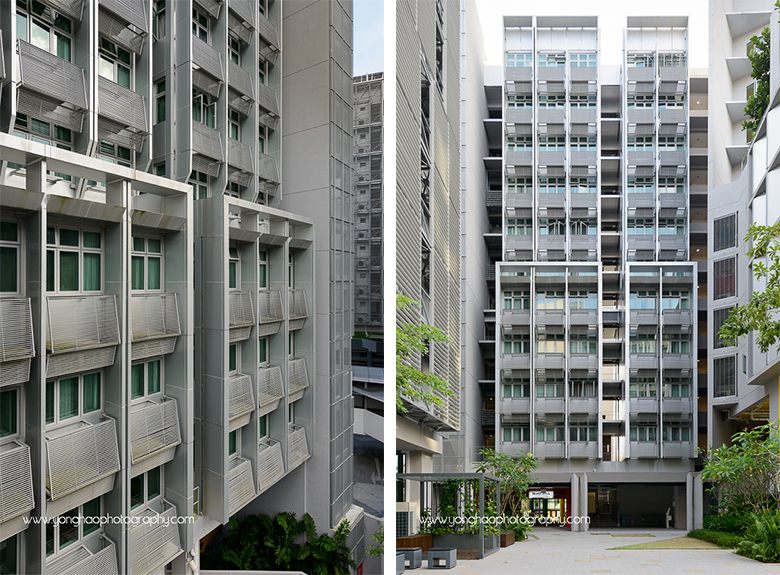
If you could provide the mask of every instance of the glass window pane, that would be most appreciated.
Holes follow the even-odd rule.
[[[229,262],[229,288],[235,289],[237,285],[237,262]]]
[[[229,371],[236,371],[237,367],[237,344],[232,344],[229,348]]]
[[[84,517],[96,517],[100,516],[100,497],[98,497],[84,504],[82,508]],[[100,528],[100,524],[96,522],[85,522],[83,524],[83,533],[85,536],[99,529]]]
[[[84,261],[84,291],[100,291],[102,287],[101,282],[101,255],[96,253],[86,253],[83,255]]]
[[[144,480],[145,474],[142,474],[131,479],[131,508],[135,508],[144,503]]]
[[[148,253],[161,253],[161,240],[157,239],[148,239]]]
[[[142,252],[146,251],[146,242],[145,238],[139,237],[132,237],[132,250],[135,251]]]
[[[144,256],[133,256],[131,260],[131,289],[136,290],[144,290]]]
[[[13,247],[0,247],[0,292],[17,292],[17,274],[18,256],[17,249]]]
[[[60,252],[60,278],[59,287],[60,291],[78,291],[79,273],[78,274],[79,258],[79,254],[75,252]]]
[[[94,373],[83,376],[84,387],[83,408],[84,413],[86,413],[100,409],[101,405],[101,396],[100,373]]]
[[[100,56],[99,69],[98,71],[100,76],[113,81],[114,79],[114,64],[111,60],[104,56]]]
[[[159,393],[161,389],[161,360],[156,360],[148,363],[147,373],[148,377],[147,382],[148,394]]]
[[[259,265],[259,279],[258,284],[260,288],[268,288],[267,281],[267,271],[265,265]]]
[[[79,234],[78,230],[64,229],[60,229],[60,238],[59,244],[65,246],[79,246]]]
[[[99,232],[95,232],[83,231],[83,246],[89,248],[101,248],[101,235]]]
[[[27,15],[23,14],[17,12],[16,17],[16,32],[17,38],[26,41],[28,40],[27,33]]]
[[[129,89],[130,87],[130,70],[123,66],[117,66],[117,83],[122,86]]]
[[[18,430],[18,424],[17,419],[18,415],[17,404],[17,389],[13,389],[0,392],[0,437],[16,434]]]
[[[147,258],[148,272],[147,289],[152,290],[159,290],[161,286],[161,258],[155,257],[151,257]]]
[[[231,455],[237,453],[237,430],[235,430],[229,434],[229,454]]]
[[[48,424],[54,422],[54,402],[55,398],[54,387],[54,382],[49,380],[46,384],[46,423]]]
[[[54,522],[47,522],[46,527],[46,555],[48,556],[54,553]],[[15,571],[11,571],[12,574]]]
[[[131,399],[137,399],[144,396],[144,364],[134,364],[131,368]]]
[[[62,420],[77,416],[79,407],[78,402],[79,389],[77,377],[60,380],[59,385],[59,418]]]
[[[0,222],[0,240],[14,242],[18,241],[18,227],[16,223],[10,222]]]
[[[50,53],[50,29],[37,21],[38,20],[33,20],[31,26],[31,43],[35,46]]]
[[[161,467],[157,467],[147,472],[147,501],[160,495],[161,491]]]
[[[65,35],[55,32],[56,44],[56,55],[61,58],[69,62],[71,61],[71,39]]]
[[[259,351],[258,362],[263,363],[267,361],[267,338],[261,338],[259,341]]]
[[[78,507],[77,507],[63,514],[62,517],[66,519],[59,522],[60,531],[59,542],[59,549],[66,547],[74,542],[78,539]]]

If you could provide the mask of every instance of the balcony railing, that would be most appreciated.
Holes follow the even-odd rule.
[[[278,366],[259,367],[259,406],[261,409],[279,402],[284,396],[281,368]]]
[[[175,347],[177,336],[181,335],[180,321],[178,312],[177,295],[173,293],[133,295],[131,299],[132,355],[133,360],[164,354],[172,353]]]
[[[134,477],[143,472],[167,462],[173,459],[175,447],[181,443],[181,437],[177,407],[175,399],[164,397],[160,403],[149,401],[144,402],[131,408],[130,438],[131,444],[131,458],[132,466],[131,475]]]
[[[251,463],[249,460],[239,457],[234,457],[229,460],[228,469],[229,469],[228,480],[229,506],[228,514],[230,517],[255,497],[255,491]]]
[[[161,505],[165,509],[160,513],[148,507],[139,512],[133,514],[133,518],[138,519],[139,523],[130,527],[129,532],[130,556],[130,570],[133,575],[147,575],[166,565],[182,552],[177,523],[173,520],[177,517],[177,510],[175,506],[162,498]]]
[[[598,441],[572,441],[569,446],[569,457],[573,459],[594,459],[598,458]]]
[[[201,123],[197,122],[192,122],[192,136],[193,168],[206,173],[213,177],[218,177],[220,167],[224,160],[224,151],[222,141],[222,136],[220,132]]]
[[[290,471],[298,466],[309,457],[309,453],[305,428],[294,424],[289,424],[288,445],[289,469]]]
[[[242,291],[231,291],[229,295],[229,316],[230,338],[231,343],[249,338],[251,328],[255,323],[255,317],[250,292]]]
[[[309,317],[309,314],[306,295],[303,290],[295,289],[289,289],[288,309],[288,313],[290,321],[290,329],[300,329],[303,325],[305,319]]]
[[[142,149],[145,138],[149,135],[149,128],[143,96],[99,75],[98,80],[98,113],[100,117],[98,124],[98,134],[99,138],[131,149],[138,152]]]
[[[248,186],[251,182],[254,173],[254,169],[252,159],[252,151],[249,146],[231,138],[228,138],[228,180],[242,186]]]
[[[103,548],[94,554],[86,545],[80,545],[62,554],[58,554],[46,562],[46,575],[119,575],[116,557],[116,551],[114,543],[106,537],[101,535]]]
[[[61,428],[46,432],[47,478],[47,492],[53,501],[66,496],[119,471],[120,467],[115,420],[106,416],[104,420],[96,425],[83,421]],[[95,492],[87,501],[100,494]]]
[[[279,110],[278,97],[276,91],[264,84],[258,84],[258,103],[261,109],[260,112],[259,122],[267,127],[271,129],[276,129],[279,116]]]
[[[564,458],[565,444],[562,442],[536,442],[533,446],[534,454],[537,458],[544,459],[560,459]]]
[[[57,296],[47,297],[49,331],[47,341],[47,351],[55,354],[116,345],[120,344],[116,298],[112,295],[100,295],[98,296]]]
[[[260,56],[264,58],[273,64],[275,62],[280,50],[279,34],[275,26],[262,14],[258,14],[258,18],[257,27],[261,41],[261,44],[259,52]]]
[[[251,412],[255,410],[256,406],[250,376],[238,373],[230,376],[229,381],[229,431],[231,432],[249,423]]]
[[[35,356],[30,298],[2,298],[0,302],[0,386],[22,383],[29,379],[29,374],[31,358]]]
[[[276,159],[273,157],[264,153],[259,153],[258,158],[258,162],[257,173],[261,180],[274,184],[278,184],[280,181],[278,170],[278,165]]]
[[[281,292],[278,290],[261,290],[258,296],[259,330],[259,336],[262,337],[277,333],[284,318],[283,309],[281,299]]]
[[[295,401],[303,396],[303,390],[309,386],[309,381],[306,366],[305,359],[301,358],[291,358],[289,362],[288,389],[290,402]]]
[[[26,529],[27,525],[24,520],[35,506],[32,479],[30,447],[20,441],[16,440],[0,446],[0,542]]]
[[[283,477],[285,473],[281,446],[280,442],[265,437],[259,444],[258,469],[258,481],[260,493],[269,488]]]
[[[197,68],[193,70],[193,82],[194,86],[215,97],[219,97],[220,86],[224,79],[224,74],[219,53],[215,49],[199,38],[193,35],[192,38],[192,59]]]
[[[20,77],[19,83],[20,91],[18,98],[18,112],[44,119],[77,132],[81,132],[87,108],[86,86],[83,69],[61,58],[22,40],[17,40]]]

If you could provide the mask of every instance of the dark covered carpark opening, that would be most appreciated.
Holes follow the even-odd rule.
[[[686,527],[685,518],[687,508],[685,484],[659,483],[633,483],[629,484],[589,484],[588,489],[588,513],[591,528],[614,527],[667,528],[667,511],[670,515],[669,527],[680,529]]]

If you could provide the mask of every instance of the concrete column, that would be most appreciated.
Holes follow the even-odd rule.
[[[702,529],[703,527],[704,504],[703,491],[703,484],[700,473],[691,473],[693,480],[693,488],[692,492],[693,504],[693,529]],[[689,515],[689,524],[691,520]]]
[[[570,516],[574,516],[579,515],[579,479],[577,475],[573,473],[571,477],[571,507],[568,511]],[[579,531],[579,525],[572,523],[571,528],[571,532]]]
[[[589,525],[587,521],[588,513],[588,478],[587,473],[583,473],[580,477],[580,509],[579,514],[581,521],[579,531],[589,531]]]
[[[693,529],[694,521],[694,499],[693,495],[694,491],[694,474],[689,472],[686,476],[686,507],[687,511],[686,518],[686,529],[689,531]]]

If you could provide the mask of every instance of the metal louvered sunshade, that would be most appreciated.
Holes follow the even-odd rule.
[[[101,138],[130,148],[136,151],[141,151],[145,137],[149,134],[147,117],[143,97],[139,94],[99,75],[98,80],[98,98],[99,129]]]
[[[272,58],[274,59],[280,50],[280,45],[278,32],[275,26],[262,14],[258,14],[257,30],[258,30],[260,37],[267,46],[266,51],[271,53],[264,53],[261,48],[261,55],[267,59]]]
[[[219,53],[211,46],[196,36],[192,36],[192,57],[193,61],[199,68],[219,81],[224,81],[224,74]]]
[[[193,151],[201,155],[211,158],[220,162],[224,162],[224,152],[222,143],[221,134],[217,130],[208,127],[202,123],[194,122],[192,126],[192,141]]]
[[[228,482],[229,500],[229,515],[232,515],[255,497],[255,493],[251,462],[240,457],[233,457],[229,462],[229,478]]]
[[[18,104],[19,112],[44,118],[72,130],[81,132],[85,113],[87,108],[87,102],[84,72],[80,67],[22,40],[17,40],[19,59],[20,79],[19,83]]]
[[[32,326],[31,306],[29,298],[2,298],[0,302],[0,362],[5,362],[27,358],[35,357]],[[0,380],[0,386],[4,381]]]
[[[284,317],[281,299],[281,295],[279,290],[259,291],[258,301],[259,323],[265,323],[283,321]]]
[[[0,447],[0,534],[3,534],[3,524],[9,520],[27,513],[35,507],[33,492],[30,449],[25,443],[15,440]],[[1,541],[6,537],[0,537]],[[8,536],[14,534],[9,532]]]
[[[231,329],[241,327],[251,326],[255,324],[255,319],[250,292],[242,291],[231,291],[229,297],[229,326]]]
[[[260,107],[260,115],[258,119],[259,123],[271,129],[276,129],[279,117],[279,113],[278,96],[275,90],[264,84],[258,84],[258,103]]]
[[[53,354],[120,344],[116,299],[115,295],[101,295],[99,296],[52,296],[47,298],[49,332],[47,340],[47,349]]]
[[[55,9],[56,11],[81,21],[83,15],[83,11],[86,0],[41,0],[41,2]]]
[[[291,470],[301,464],[305,459],[309,457],[309,453],[305,428],[294,424],[289,424],[288,446],[289,468]]]
[[[261,407],[280,400],[284,397],[284,393],[282,381],[281,369],[278,365],[259,368],[259,377],[258,381],[259,387],[259,406]]]
[[[168,509],[160,513],[150,508],[146,508],[132,516],[139,519],[138,524],[130,527],[129,532],[130,556],[130,572],[134,575],[148,575],[168,563],[182,551],[180,541],[178,527],[175,521],[177,514],[177,508],[164,499],[160,502]]]
[[[143,47],[144,39],[147,35],[148,29],[143,10],[143,3],[129,0],[100,0],[100,4],[105,10],[99,13],[99,32],[129,50],[140,54]]]
[[[285,473],[281,447],[279,442],[268,438],[261,441],[259,448],[258,465],[258,480],[259,488],[261,492],[267,489],[283,477]]]
[[[228,4],[228,8],[236,14],[244,22],[252,28],[254,25],[254,16],[256,5],[258,3],[248,0],[229,0]]]
[[[257,172],[260,179],[276,184],[280,183],[279,182],[278,165],[276,159],[273,157],[263,153],[258,153],[258,161]]]
[[[290,289],[288,304],[289,319],[300,319],[309,317],[306,295],[304,291],[299,289]]]
[[[172,293],[133,295],[131,301],[132,342],[179,336],[181,333],[177,301],[177,295]]]
[[[160,452],[181,444],[181,437],[176,400],[164,397],[162,403],[156,403],[149,401],[131,408],[130,426],[131,460],[134,465],[143,460]]]
[[[228,85],[232,93],[229,101],[229,105],[243,114],[247,116],[250,110],[250,105],[254,100],[254,92],[252,86],[252,76],[249,72],[233,62],[229,60],[228,67]],[[242,102],[235,102],[236,98]]]
[[[233,167],[237,168],[247,173],[251,179],[253,171],[252,156],[252,152],[250,147],[242,143],[231,138],[228,138],[228,164]]]
[[[220,10],[224,0],[195,0],[195,3],[202,7],[205,10],[215,19],[218,19]]]
[[[118,575],[116,552],[114,543],[103,535],[101,536],[104,546],[99,552],[93,553],[84,545],[69,549],[66,553],[56,555],[46,563],[46,575]]]
[[[46,442],[47,462],[47,490],[52,500],[67,495],[100,479],[116,473],[120,469],[115,420],[110,418],[96,425],[82,422],[51,432],[47,432]]]
[[[290,395],[308,387],[309,383],[306,367],[305,359],[301,358],[294,358],[289,360],[288,391]]]
[[[249,418],[242,418],[242,416],[246,416],[256,408],[250,376],[238,373],[230,376],[229,383],[229,422],[239,421],[239,428],[247,423],[240,423]],[[231,432],[235,429],[231,428]]]

